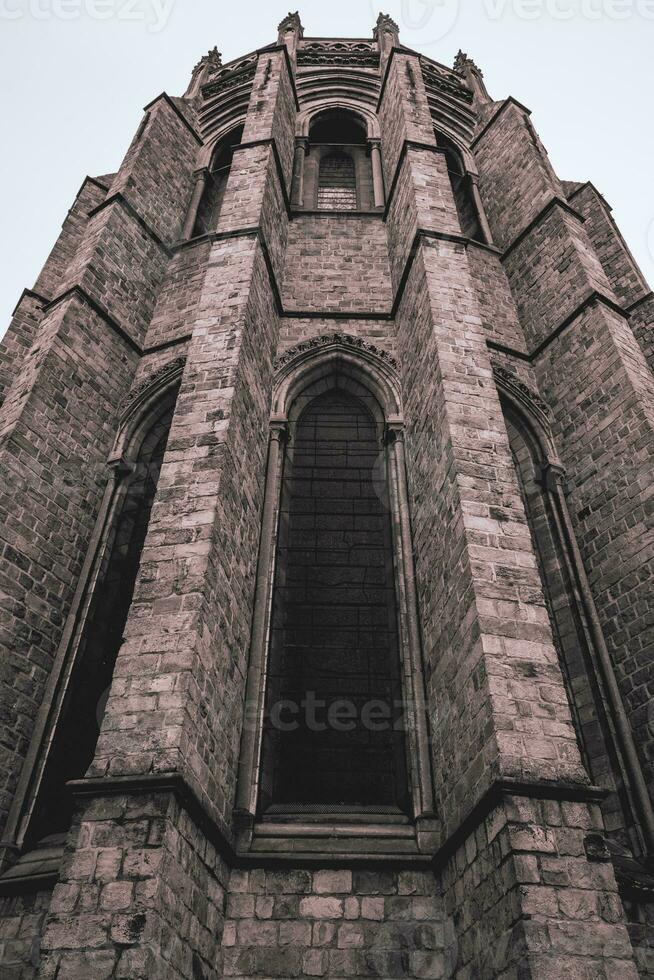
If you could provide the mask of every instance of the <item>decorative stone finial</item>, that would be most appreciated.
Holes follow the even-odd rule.
[[[460,49],[456,56],[453,68],[455,72],[464,75],[467,69],[472,69],[477,72],[480,77],[483,78],[483,73],[469,56]]]
[[[399,25],[388,15],[380,12],[373,33],[373,37],[375,40],[379,40],[380,35],[384,33],[394,35],[397,39],[399,36]]]
[[[489,94],[485,86],[483,72],[469,56],[460,49],[454,61],[453,70],[458,74],[465,79],[475,96],[476,101],[480,103],[491,101]]]
[[[217,72],[222,66],[222,56],[215,45],[195,66],[193,70],[190,84],[184,96],[191,97],[198,93],[200,87],[206,79]]]
[[[295,31],[301,39],[305,33],[300,19],[299,12],[297,11],[293,13],[289,11],[288,15],[281,21],[278,28],[280,39],[282,38],[284,34],[290,31]]]

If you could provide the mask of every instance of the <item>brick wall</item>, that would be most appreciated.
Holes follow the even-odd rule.
[[[352,311],[389,313],[392,303],[385,229],[378,217],[303,215],[295,217],[290,226],[283,284],[284,305],[286,310],[338,312]]]
[[[285,978],[340,977],[419,978],[443,980],[451,976],[456,960],[456,937],[452,920],[445,914],[437,880],[428,872],[326,870],[258,871],[235,871],[231,874],[223,939],[223,976],[243,979],[252,977]]]

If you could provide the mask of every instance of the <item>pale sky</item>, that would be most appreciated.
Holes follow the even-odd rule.
[[[0,336],[24,287],[32,287],[84,176],[116,171],[140,120],[143,106],[163,90],[174,96],[184,91],[193,66],[207,50],[217,44],[225,62],[275,40],[277,24],[288,8],[254,0],[226,4],[220,0],[0,0],[0,83],[4,137],[0,248]],[[498,100],[510,94],[532,109],[533,121],[562,180],[592,180],[613,207],[616,220],[650,282],[654,282],[654,138],[650,100],[654,89],[654,0],[331,0],[327,3],[305,0],[300,11],[307,36],[370,37],[379,3],[399,22],[402,42],[449,66],[460,47],[482,67],[491,96]]]

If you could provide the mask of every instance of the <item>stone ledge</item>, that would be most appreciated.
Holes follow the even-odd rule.
[[[506,108],[513,105],[525,113],[530,116],[532,111],[513,97],[509,96],[507,99],[503,100],[497,109],[492,115],[480,131],[472,140],[470,144],[471,152],[477,144],[482,138],[490,127],[494,124]]]
[[[170,247],[166,245],[158,235],[139,214],[122,192],[117,192],[87,213],[89,218],[91,218],[102,212],[105,209],[115,204],[120,204],[124,210],[139,226],[158,247],[169,257],[172,255]]]
[[[554,196],[529,223],[526,227],[521,230],[516,237],[504,250],[500,255],[503,262],[524,240],[549,214],[555,207],[559,207],[576,218],[584,224],[586,220],[583,215],[562,198]]]
[[[560,802],[572,802],[601,803],[608,794],[608,791],[596,785],[559,782],[525,782],[508,778],[496,780],[464,819],[459,826],[441,846],[434,857],[433,862],[435,867],[442,867],[489,814],[494,809],[507,797],[516,796],[531,799],[550,800]]]
[[[15,316],[23,301],[27,298],[33,299],[35,301],[45,307],[51,302],[51,300],[35,291],[31,289],[25,288],[22,292],[19,299],[12,312],[12,317]]]
[[[183,124],[189,131],[200,146],[204,146],[204,141],[197,132],[172,99],[166,92],[162,92],[144,107],[143,111],[147,112],[158,102],[162,100],[170,107]]]
[[[84,288],[76,284],[49,302],[44,308],[44,312],[48,313],[61,303],[72,296],[76,296],[90,307],[103,320],[109,325],[133,351],[142,356],[144,350],[111,315],[100,303],[87,293]]]

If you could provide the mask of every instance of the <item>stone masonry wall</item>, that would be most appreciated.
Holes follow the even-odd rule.
[[[571,196],[570,202],[585,218],[585,229],[619,301],[629,306],[647,292],[649,288],[644,278],[613,219],[609,205],[591,184],[587,183]]]
[[[357,311],[389,314],[392,303],[385,228],[378,217],[358,217],[343,215],[295,215],[290,225],[283,284],[283,300],[285,308],[290,311]]]
[[[638,977],[611,863],[589,861],[586,856],[587,837],[603,828],[598,806],[508,796],[503,803],[492,810],[453,854],[443,875],[447,912],[456,918],[458,937],[457,978],[528,977],[537,980],[559,980],[563,977],[634,980]]]
[[[43,928],[53,891],[49,889],[22,895],[10,896],[0,899],[0,962],[4,980],[33,980],[37,977]]]
[[[445,914],[438,881],[430,871],[298,870],[274,871],[259,869],[250,871],[233,871],[230,881],[223,938],[223,977],[245,978],[344,978],[365,977],[446,980],[452,976],[456,961],[456,936],[452,920]]]
[[[161,793],[156,795],[102,797],[83,805],[79,823],[72,832],[59,881],[54,891],[42,945],[43,952],[38,980],[87,980],[91,976],[103,980],[154,980],[218,980],[219,941],[222,929],[227,871],[216,850],[170,795]]]

